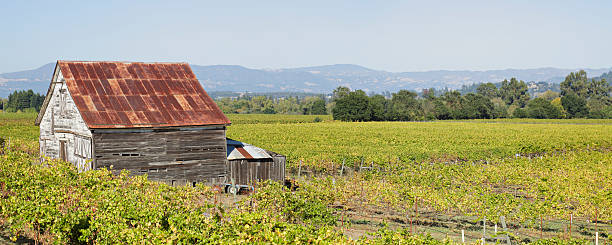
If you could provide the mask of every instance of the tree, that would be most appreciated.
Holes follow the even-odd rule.
[[[349,88],[348,87],[340,86],[335,89],[334,89],[332,97],[332,101],[335,101],[343,97],[348,95],[351,92]]]
[[[450,119],[458,119],[462,118],[460,110],[461,110],[461,106],[463,98],[460,92],[456,91],[451,91],[453,92],[446,92],[441,98],[444,102],[450,114]]]
[[[564,96],[572,93],[582,98],[586,99],[588,96],[588,81],[587,74],[583,69],[575,73],[571,72],[560,85],[561,91],[561,95]]]
[[[460,117],[463,119],[486,119],[493,118],[493,113],[494,107],[492,102],[486,97],[479,94],[469,93],[464,96],[462,103],[461,109],[461,113]]]
[[[580,97],[576,94],[572,92],[571,92],[561,97],[561,102],[564,108],[567,112],[569,118],[583,118],[587,116],[589,112],[587,106],[586,99]]]
[[[31,89],[26,91],[17,91],[10,93],[6,105],[2,108],[8,111],[23,111],[27,109],[38,111],[44,102],[45,96],[35,93]]]
[[[372,120],[377,121],[383,121],[387,119],[387,115],[388,111],[387,112],[388,103],[387,99],[382,95],[375,95],[371,97],[370,98],[370,103],[372,111]]]
[[[552,91],[553,90],[548,90],[543,93],[539,95],[539,97],[550,101],[554,100],[555,98],[559,98],[560,94],[560,93]]]
[[[558,118],[562,118],[562,112],[550,102],[548,100],[541,98],[536,98],[528,102],[526,111],[529,118],[534,118],[541,119]]]
[[[419,102],[416,98],[417,94],[413,92],[406,90],[401,90],[392,95],[391,103],[392,119],[400,121],[406,121],[423,120],[423,111]]]
[[[313,115],[323,115],[327,114],[325,100],[321,98],[317,97],[312,104],[311,107],[310,113]]]
[[[477,88],[477,94],[481,95],[490,99],[498,96],[498,90],[496,86],[492,83],[488,82],[489,83],[481,83]]]
[[[561,117],[559,118],[565,118],[567,117],[567,113],[563,106],[562,107],[561,97],[557,97],[551,101],[551,104],[555,107],[561,112]]]
[[[519,107],[524,107],[530,98],[528,92],[528,88],[525,82],[521,80],[520,82],[515,78],[511,78],[510,82],[509,80],[504,80],[501,87],[499,91],[500,97],[505,101],[507,105],[515,105]]]
[[[442,100],[439,99],[434,101],[434,114],[437,120],[443,120],[452,119],[452,117],[450,109],[446,106]]]
[[[370,104],[370,100],[364,91],[360,90],[356,90],[348,93],[348,95],[339,97],[336,101],[336,105],[333,109],[333,117],[335,120],[350,121],[370,121],[371,119],[372,112]]]

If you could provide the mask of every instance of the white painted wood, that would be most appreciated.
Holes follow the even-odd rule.
[[[59,140],[66,141],[66,147],[67,161],[72,163],[81,171],[86,171],[92,169],[91,161],[92,155],[91,148],[92,136],[91,132],[85,123],[69,92],[60,69],[58,68],[57,74],[52,82],[54,85],[47,96],[49,98],[49,102],[40,122],[40,150],[41,156],[52,158],[59,158],[60,145]]]

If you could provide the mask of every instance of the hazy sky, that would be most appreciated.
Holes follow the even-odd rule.
[[[568,68],[595,68],[612,67],[612,1],[497,1],[493,0],[473,1],[332,1],[328,0],[286,1],[18,1],[0,2],[0,73],[33,68],[58,59],[77,60],[182,61],[200,65],[227,64],[241,65],[252,68],[278,68],[346,63],[357,64],[376,69],[391,71],[457,70],[468,69],[472,70],[549,67]]]

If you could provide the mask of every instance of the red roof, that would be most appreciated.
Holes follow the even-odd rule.
[[[205,91],[187,63],[152,63],[130,62],[93,62],[71,61],[58,61],[58,65],[65,80],[70,93],[85,122],[89,128],[124,128],[147,127],[186,126],[211,125],[225,125],[231,123]]]

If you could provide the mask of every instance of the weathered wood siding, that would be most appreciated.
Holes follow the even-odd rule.
[[[246,185],[253,185],[257,182],[265,181],[266,180],[283,181],[285,177],[285,156],[273,156],[273,159],[238,159],[229,161],[230,175],[229,183],[231,183],[231,178],[233,178],[235,184]]]
[[[61,72],[58,67],[57,75],[53,79],[51,86],[49,104],[43,115],[40,125],[40,133],[39,140],[41,157],[60,158],[60,142],[63,141],[65,148],[64,152],[67,161],[73,163],[80,171],[84,171],[92,169],[91,158],[92,160],[92,148],[91,141],[92,135],[80,114],[71,96]]]
[[[94,130],[93,134],[96,168],[111,168],[117,171],[124,169],[130,170],[134,174],[148,174],[149,179],[176,185],[191,185],[195,182],[219,182],[227,175],[227,169],[225,127],[206,127],[202,128],[161,129],[99,130]]]

